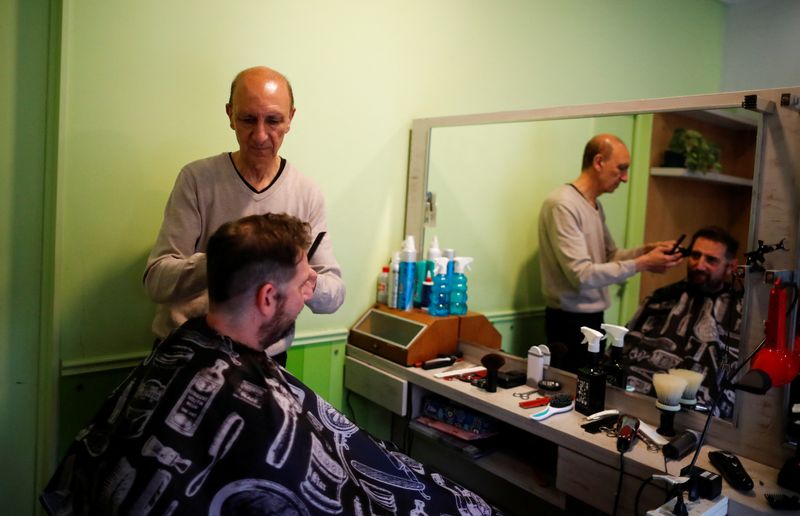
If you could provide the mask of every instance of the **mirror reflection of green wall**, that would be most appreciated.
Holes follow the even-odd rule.
[[[438,128],[432,129],[428,176],[428,191],[435,193],[437,205],[436,227],[427,227],[422,252],[426,253],[433,236],[437,236],[442,249],[453,248],[458,256],[470,256],[476,258],[467,274],[469,281],[469,309],[493,316],[520,314],[543,309],[539,269],[538,214],[544,198],[559,185],[575,179],[579,175],[584,145],[594,134],[610,131],[630,143],[633,136],[633,116],[616,116],[578,119]],[[627,186],[623,185],[613,194],[601,197],[610,230],[619,246],[626,246],[625,240],[629,199]],[[606,320],[619,322],[618,287],[613,287],[614,306],[606,312]],[[528,335],[533,340],[541,335]],[[518,347],[503,345],[508,349]]]

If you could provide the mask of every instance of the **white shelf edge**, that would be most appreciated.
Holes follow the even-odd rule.
[[[669,177],[682,178],[690,180],[741,186],[752,187],[753,183],[751,179],[744,178],[713,172],[704,173],[692,171],[685,168],[659,167],[651,167],[650,172],[651,176]]]

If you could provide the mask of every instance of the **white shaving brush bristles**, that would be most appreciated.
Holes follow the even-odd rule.
[[[669,374],[685,379],[687,384],[680,400],[680,404],[692,406],[697,404],[697,392],[704,378],[704,374],[688,369],[670,369]]]
[[[662,410],[675,412],[680,410],[680,400],[687,386],[687,381],[682,377],[665,373],[657,373],[653,375],[653,386],[655,387],[657,398],[656,407]]]

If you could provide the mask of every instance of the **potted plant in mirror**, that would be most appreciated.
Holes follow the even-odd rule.
[[[668,147],[664,154],[664,166],[686,168],[691,171],[695,171],[704,173],[711,172],[718,172],[722,169],[719,162],[720,152],[719,147],[715,144],[708,142],[699,131],[681,128],[676,128]]]

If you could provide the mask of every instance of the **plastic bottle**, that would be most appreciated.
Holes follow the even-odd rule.
[[[601,324],[601,329],[606,331],[605,337],[611,341],[611,347],[609,355],[603,364],[603,369],[606,375],[606,380],[608,384],[622,388],[626,388],[626,369],[624,365],[623,356],[624,336],[629,330],[622,326],[607,324]]]
[[[439,247],[438,237],[434,236],[428,249],[426,260],[421,260],[417,262],[416,276],[417,280],[415,288],[414,306],[418,308],[428,308],[430,300],[430,292],[425,292],[425,285],[429,278],[431,279],[429,286],[432,286],[432,279],[435,274],[435,269],[434,260],[442,255],[441,251]]]
[[[400,254],[400,259],[398,284],[398,309],[410,312],[413,308],[414,288],[416,277],[416,258],[417,254],[413,235],[408,235],[403,245],[403,249]]]
[[[423,290],[426,277],[426,260],[418,260],[415,264],[415,274],[414,289],[413,304],[414,308],[422,308],[423,304]]]
[[[390,262],[389,280],[388,299],[387,305],[391,308],[397,308],[398,306],[399,272],[400,252],[398,251],[393,254],[392,260]]]
[[[448,284],[452,285],[452,280],[454,272],[455,261],[455,250],[451,248],[447,248],[444,252],[444,256],[449,260],[447,267],[447,276]]]
[[[455,257],[455,264],[453,268],[453,274],[452,281],[450,285],[450,314],[455,315],[463,315],[467,313],[467,302],[468,298],[467,289],[467,278],[464,273],[466,269],[469,269],[469,265],[474,259],[470,257]]]
[[[376,301],[377,303],[386,305],[388,303],[389,277],[389,266],[383,266],[381,271],[378,276],[376,288]]]
[[[575,410],[585,415],[590,415],[604,410],[605,404],[606,376],[600,365],[599,351],[600,347],[600,340],[603,336],[600,332],[584,326],[580,328],[585,338],[583,342],[588,344],[588,360],[586,365],[577,371],[577,376],[575,402]]]
[[[433,278],[433,285],[431,291],[431,297],[428,309],[430,315],[435,316],[445,316],[449,315],[449,285],[447,279],[447,270],[449,259],[440,257],[434,260],[435,266],[435,274]]]
[[[433,285],[432,273],[430,271],[426,271],[426,276],[423,282],[422,287],[422,299],[421,308],[427,310],[429,306],[431,297],[431,293]]]
[[[431,277],[435,276],[435,260],[442,257],[442,252],[439,246],[438,236],[434,236],[428,249],[426,264],[426,269],[431,272]]]

